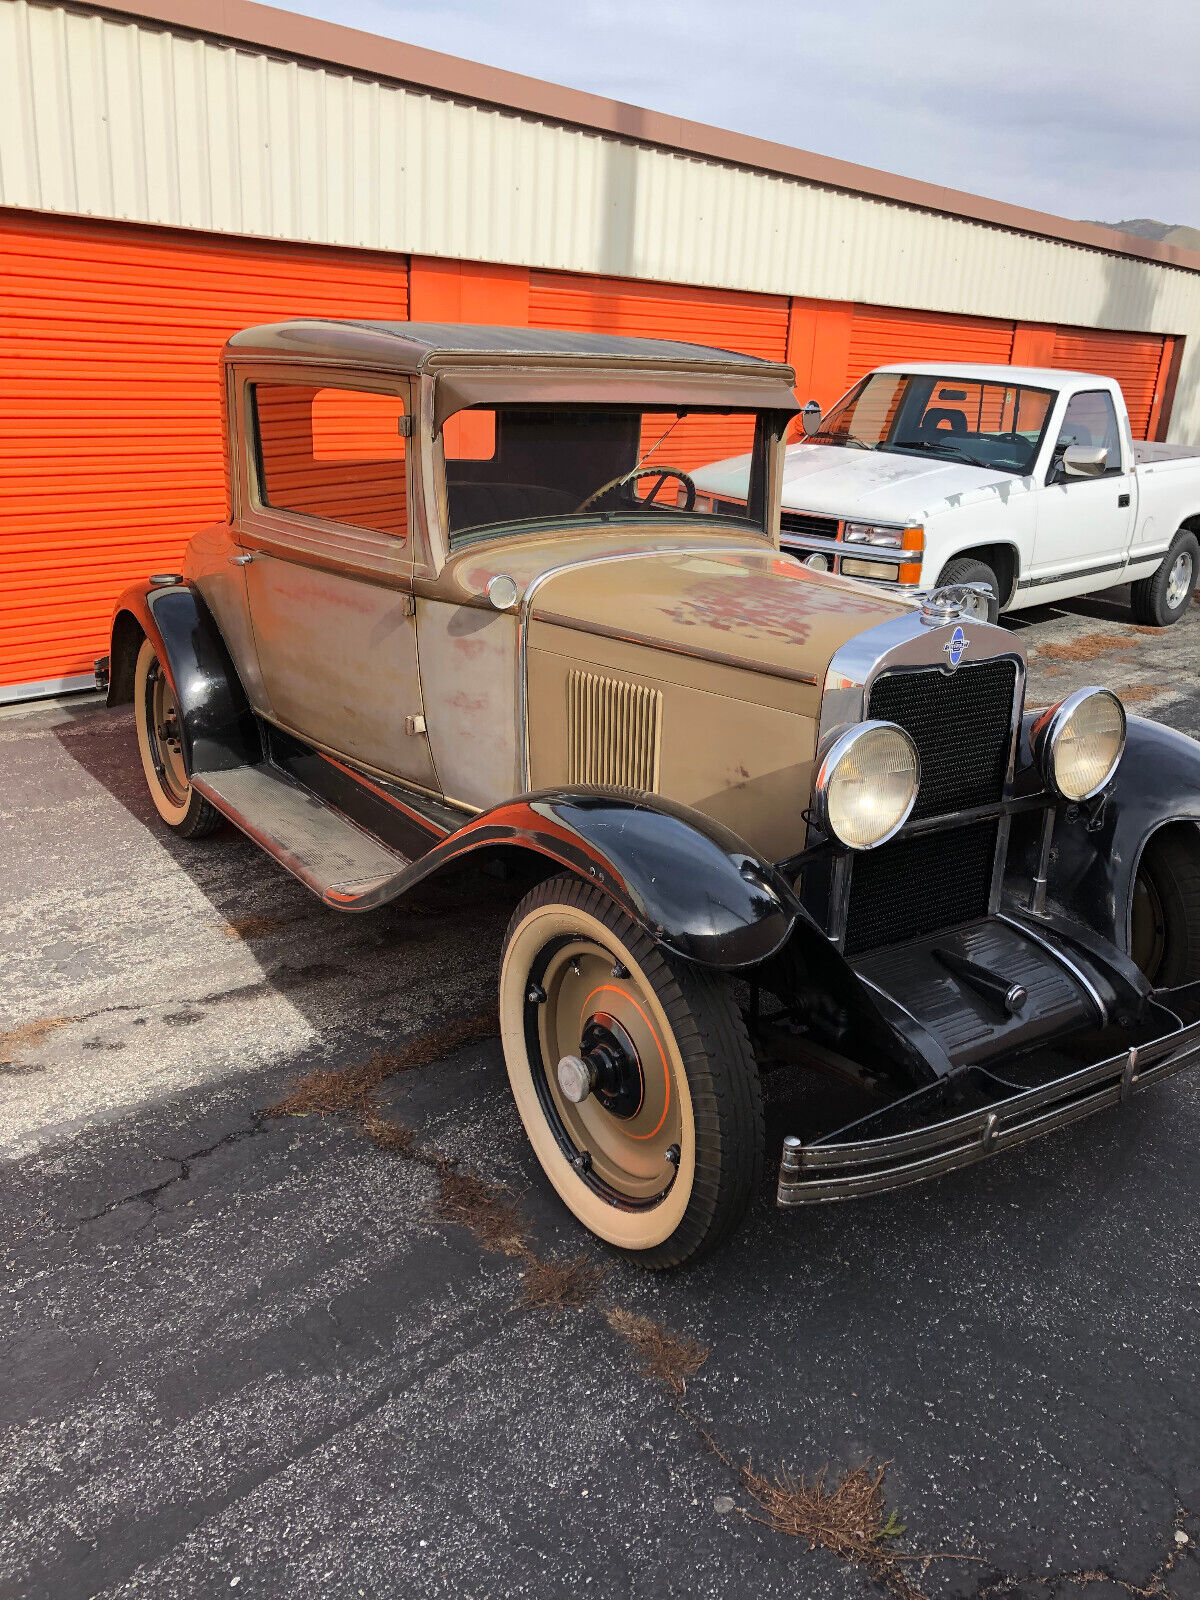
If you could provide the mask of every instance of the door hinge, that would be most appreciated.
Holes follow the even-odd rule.
[[[407,438],[411,437],[411,418],[407,415],[400,415],[397,420],[397,427],[398,435],[403,438]]]
[[[405,734],[411,736],[422,735],[426,733],[426,718],[420,714],[412,714],[405,717]]]
[[[409,594],[404,594],[402,602],[402,608],[404,617],[414,617],[416,608],[414,595]]]

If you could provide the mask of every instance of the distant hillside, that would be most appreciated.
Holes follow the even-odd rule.
[[[1145,217],[1113,222],[1095,222],[1097,226],[1109,227],[1127,233],[1187,249],[1200,251],[1200,229],[1177,224],[1169,224]]]

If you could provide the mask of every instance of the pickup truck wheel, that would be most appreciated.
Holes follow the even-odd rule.
[[[1143,852],[1135,880],[1131,922],[1131,956],[1155,987],[1170,987],[1200,979],[1200,833],[1193,827],[1170,827],[1153,836]]]
[[[500,972],[501,1031],[512,1092],[535,1154],[564,1203],[587,1228],[644,1266],[670,1268],[717,1248],[739,1224],[762,1178],[764,1139],[763,1112],[757,1065],[728,979],[672,960],[596,887],[568,875],[540,884],[518,905],[508,930]]]
[[[204,798],[193,790],[184,760],[178,724],[179,716],[170,682],[149,639],[141,645],[135,668],[134,707],[139,749],[149,791],[159,815],[175,832],[190,838],[204,837],[220,826],[223,818]]]
[[[985,601],[982,596],[974,597],[969,613],[986,622],[994,623],[998,621],[1000,606],[1000,585],[995,571],[984,562],[971,558],[964,557],[954,559],[947,563],[938,581],[938,586],[968,583],[984,584],[991,590],[991,598]]]
[[[1191,532],[1184,530],[1177,535],[1158,570],[1148,578],[1136,581],[1131,587],[1131,605],[1135,621],[1144,626],[1168,627],[1182,616],[1200,579],[1200,544]]]

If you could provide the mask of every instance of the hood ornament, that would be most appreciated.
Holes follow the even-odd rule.
[[[967,615],[979,621],[972,602],[976,596],[991,600],[991,591],[985,583],[962,583],[942,586],[915,592],[912,597],[920,602],[919,618],[922,624],[929,627],[937,627],[958,621]]]

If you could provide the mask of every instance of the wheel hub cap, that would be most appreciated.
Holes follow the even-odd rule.
[[[673,1091],[666,1041],[652,1017],[650,997],[617,956],[586,938],[554,941],[533,964],[526,986],[526,1034],[532,1060],[540,1062],[538,1094],[563,1153],[591,1185],[615,1203],[624,1207],[656,1204],[674,1180],[682,1131],[678,1097]]]
[[[1186,551],[1180,553],[1173,565],[1169,576],[1167,590],[1167,599],[1169,606],[1173,609],[1180,605],[1189,594],[1193,586],[1192,561],[1190,556]]]

